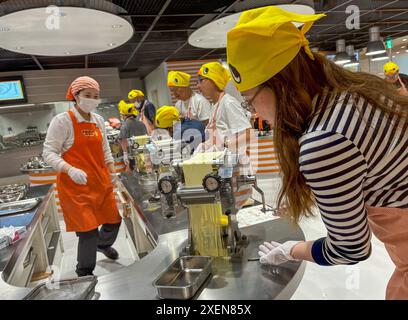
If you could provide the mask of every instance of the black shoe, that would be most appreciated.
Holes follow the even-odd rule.
[[[108,258],[112,260],[117,260],[119,258],[119,254],[118,253],[115,249],[111,247],[106,247],[108,248],[102,248],[104,249],[99,248],[96,250],[102,253]]]

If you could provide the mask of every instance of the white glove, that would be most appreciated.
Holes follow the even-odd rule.
[[[127,152],[123,152],[123,160],[125,165],[128,166],[129,166],[129,157]]]
[[[258,254],[260,257],[260,263],[263,264],[279,265],[288,261],[298,261],[291,256],[291,251],[294,246],[300,242],[298,241],[288,241],[282,244],[277,242],[271,241],[273,242],[264,242],[264,244],[259,246],[259,250]]]
[[[68,170],[68,174],[71,179],[76,183],[82,185],[86,185],[87,183],[87,175],[83,170],[75,168],[76,167],[72,167]]]

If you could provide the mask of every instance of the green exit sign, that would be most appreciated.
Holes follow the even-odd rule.
[[[387,38],[385,42],[386,42],[386,48],[388,49],[392,49],[392,39],[391,38]]]

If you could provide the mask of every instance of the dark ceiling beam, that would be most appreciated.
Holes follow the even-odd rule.
[[[337,36],[338,37],[333,37],[326,40],[327,41],[337,40],[340,37],[347,35],[352,34],[357,31],[359,32],[362,30],[366,30],[373,26],[377,25],[379,22],[383,22],[397,17],[406,13],[402,12],[383,19],[369,24],[357,30],[353,30],[349,32],[347,32]],[[396,0],[393,2],[397,2],[400,0]],[[366,37],[368,38],[368,31]],[[322,30],[318,31],[321,32],[322,32]],[[397,26],[392,26],[395,27]],[[381,33],[381,30],[380,31]]]
[[[194,28],[189,28],[187,29],[166,29],[160,30],[161,29],[154,30],[149,31],[152,33],[170,32],[189,32],[197,30]],[[139,30],[141,31],[136,31],[133,33],[140,33],[144,34],[146,31]]]
[[[199,58],[199,60],[201,60],[212,54],[214,52],[220,48],[216,48],[211,50],[210,51]]]
[[[144,42],[146,40],[150,33],[154,28],[164,12],[167,8],[171,2],[173,0],[166,0],[166,1],[157,15],[151,25],[142,38],[139,42],[137,46],[131,53],[128,59],[122,68],[122,70],[126,68],[130,63],[133,59],[138,50],[140,49]]]
[[[88,69],[89,57],[88,55],[85,55],[85,64],[84,62],[85,66],[85,69]]]
[[[229,6],[225,9],[220,12],[213,20],[213,21],[217,19],[221,16],[227,12],[234,6],[238,3],[242,1],[240,0],[236,0]],[[170,58],[176,54],[185,47],[188,43],[188,38],[187,41],[184,43],[163,60],[163,62],[167,62],[169,58]]]
[[[361,20],[361,17],[380,9],[384,8],[392,4],[399,2],[399,0],[396,0],[389,2],[377,8],[369,10],[365,12],[359,16]],[[337,25],[334,25],[330,27],[322,30],[319,30],[319,32],[325,32],[325,31],[333,29]],[[345,3],[341,5],[343,5],[348,3],[352,1],[348,1]],[[331,12],[330,10],[326,12],[328,13]],[[337,9],[337,7],[336,7],[332,9]]]
[[[32,55],[31,57],[40,69],[40,70],[44,70],[44,68],[40,62],[37,58],[38,57],[36,57]]]

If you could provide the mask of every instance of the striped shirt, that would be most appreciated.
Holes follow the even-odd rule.
[[[407,123],[403,124],[394,116],[390,116],[370,104],[362,97],[345,92],[326,92],[316,97],[313,102],[319,112],[314,116],[305,132],[300,139],[300,170],[312,191],[327,229],[327,237],[315,241],[312,248],[312,256],[319,265],[354,264],[369,257],[371,250],[371,234],[368,223],[366,206],[381,207],[408,208],[408,142]],[[392,101],[386,102],[392,107]]]

